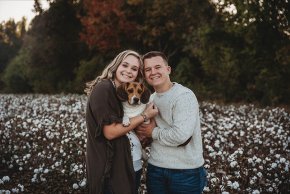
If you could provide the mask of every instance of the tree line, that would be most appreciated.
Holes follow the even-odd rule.
[[[34,10],[36,15],[26,29],[26,18],[17,23],[11,20],[0,23],[0,92],[5,93],[82,93],[86,82],[95,78],[118,52],[127,49],[132,49],[142,53],[152,50],[161,50],[169,57],[169,62],[173,69],[172,79],[187,86],[193,90],[199,99],[210,100],[219,100],[229,102],[258,102],[265,105],[290,104],[290,49],[289,2],[285,0],[266,0],[262,1],[234,0],[215,1],[183,0],[175,1],[165,0],[48,0],[50,7],[43,11],[40,0],[35,0]]]

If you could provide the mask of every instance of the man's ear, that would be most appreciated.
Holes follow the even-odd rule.
[[[143,89],[143,93],[142,93],[140,101],[144,104],[148,103],[150,98],[151,93],[149,89],[148,88],[143,85],[145,84],[142,84]]]
[[[128,100],[128,95],[126,91],[127,86],[126,82],[125,84],[121,84],[121,85],[117,87],[116,94],[117,92],[117,97],[119,98],[121,102],[124,102]]]
[[[172,74],[171,73],[171,66],[167,66],[168,71],[168,75]]]

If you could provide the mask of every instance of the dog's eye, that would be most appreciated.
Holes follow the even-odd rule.
[[[139,89],[136,91],[140,94],[143,92],[141,91],[143,90]]]
[[[130,93],[133,93],[133,89],[131,88],[132,89],[128,89],[129,94]]]

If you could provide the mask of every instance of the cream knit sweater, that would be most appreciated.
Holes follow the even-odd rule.
[[[193,92],[189,89],[177,83],[174,83],[173,87],[169,90],[163,93],[154,93],[151,95],[151,99],[158,108],[160,113],[155,117],[156,123],[158,127],[154,128],[152,133],[153,141],[151,147],[150,157],[148,161],[152,165],[164,168],[179,169],[191,169],[201,167],[204,163],[201,132],[200,128],[199,107],[197,100]],[[191,141],[185,146],[177,147],[190,138],[191,135],[192,137]]]

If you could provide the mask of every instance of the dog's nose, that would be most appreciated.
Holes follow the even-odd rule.
[[[134,104],[138,103],[139,102],[139,98],[134,98],[133,100]]]

